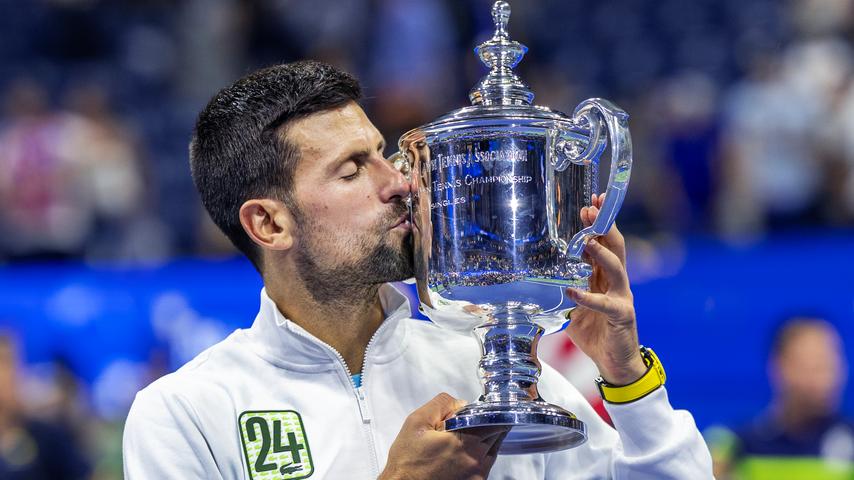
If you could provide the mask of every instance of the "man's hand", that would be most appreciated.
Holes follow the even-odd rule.
[[[570,313],[570,323],[565,330],[572,341],[596,363],[602,376],[608,383],[619,386],[630,384],[637,380],[647,371],[639,351],[639,345],[633,298],[626,270],[626,254],[625,239],[614,224],[606,235],[589,240],[584,252],[585,258],[594,266],[590,282],[590,292],[570,288],[566,291],[579,306]],[[592,225],[604,201],[604,194],[592,196],[593,206],[581,208],[580,216],[585,227]]]
[[[498,450],[508,430],[503,427],[488,427],[469,429],[457,432],[447,432],[442,430],[444,421],[465,404],[445,393],[441,393],[408,416],[390,449],[387,465],[378,480],[462,479],[473,480],[485,480],[497,457]]]

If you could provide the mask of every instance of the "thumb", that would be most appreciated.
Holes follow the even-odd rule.
[[[442,430],[444,426],[444,421],[460,408],[466,404],[466,402],[455,398],[448,394],[443,392],[438,395],[416,410],[410,416],[411,420],[423,426],[429,427],[434,430]]]
[[[460,399],[454,399],[454,403],[453,407],[451,411],[445,418],[445,419],[449,418],[455,414],[458,411],[467,405],[468,403],[467,401]]]

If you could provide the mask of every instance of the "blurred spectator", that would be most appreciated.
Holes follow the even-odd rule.
[[[71,126],[71,119],[51,110],[48,104],[47,92],[38,82],[23,78],[11,86],[5,98],[5,117],[0,125],[0,223],[2,250],[11,259],[57,257],[64,258],[82,255],[90,222],[88,210],[77,197],[80,193],[71,180],[75,177],[76,167],[64,154],[64,145]]]
[[[455,39],[452,20],[444,1],[425,2],[417,0],[381,0],[377,2],[374,34],[371,43],[370,71],[366,84],[367,95],[373,98],[373,112],[376,121],[384,127],[383,132],[391,145],[396,144],[398,136],[410,129],[432,120],[451,109],[469,105],[467,97],[454,98],[447,93],[454,92],[454,77],[450,72],[455,66]]]
[[[94,85],[82,86],[67,93],[70,110],[50,109],[46,90],[35,81],[24,79],[14,84],[7,94],[4,119],[0,124],[0,214],[0,231],[4,232],[0,245],[0,253],[13,260],[56,258],[136,258],[163,255],[167,248],[163,239],[165,232],[151,217],[143,196],[145,191],[139,155],[123,122],[112,114],[104,92]]]
[[[734,87],[730,92],[724,106],[724,128],[723,147],[725,161],[718,201],[718,224],[721,232],[731,238],[748,237],[781,227],[820,224],[825,208],[832,208],[823,196],[828,191],[828,165],[823,162],[827,127],[832,120],[840,92],[846,86],[851,76],[851,49],[842,41],[829,37],[794,43],[778,57],[767,52],[755,56],[747,79]]]
[[[652,132],[657,141],[664,167],[659,172],[659,182],[670,187],[664,190],[656,189],[655,195],[660,205],[657,211],[666,212],[663,226],[672,231],[693,233],[707,231],[713,226],[708,223],[713,213],[714,194],[717,187],[719,133],[717,103],[718,89],[708,77],[698,72],[686,72],[660,83],[654,104],[657,115],[651,119],[659,126]]]
[[[239,76],[239,66],[245,51],[246,33],[240,29],[247,20],[245,11],[239,8],[239,2],[235,0],[187,0],[184,4],[181,14],[181,23],[187,27],[180,31],[183,54],[181,60],[182,68],[178,69],[183,93],[197,103],[205,102],[222,85],[230,83],[235,76]],[[163,52],[151,52],[158,56]],[[209,47],[217,45],[215,49]]]
[[[826,177],[828,181],[828,196],[825,206],[825,217],[829,223],[836,225],[842,225],[854,223],[854,134],[854,79],[849,77],[846,84],[840,88],[832,104],[833,108],[828,128],[823,130],[826,135],[826,143],[824,152],[828,157],[827,161],[828,171]]]
[[[715,472],[718,479],[760,480],[847,479],[854,477],[854,424],[848,419],[841,418],[838,410],[842,392],[847,376],[847,366],[839,336],[835,328],[824,320],[812,318],[793,318],[786,321],[774,335],[769,361],[769,374],[773,389],[773,398],[767,412],[746,427],[733,433],[721,428],[712,429],[707,434],[716,466]]]
[[[75,439],[68,427],[60,422],[48,422],[27,417],[24,413],[18,394],[19,386],[17,375],[17,356],[15,346],[10,337],[0,334],[0,478],[11,480],[24,479],[30,480],[45,479],[83,479],[88,477],[89,467],[79,447],[79,439]]]
[[[67,137],[64,154],[75,167],[76,174],[71,183],[82,193],[76,197],[90,211],[91,221],[84,252],[88,259],[141,260],[163,258],[169,253],[168,236],[164,226],[152,215],[153,207],[149,201],[152,189],[145,183],[147,172],[134,133],[123,120],[114,113],[104,88],[94,83],[84,83],[69,90],[66,95],[69,113],[75,120],[76,130]]]
[[[761,55],[755,58],[747,79],[734,87],[725,99],[723,145],[725,156],[724,173],[719,194],[718,224],[722,233],[733,238],[758,235],[765,232],[767,228],[806,221],[814,214],[820,185],[820,171],[813,155],[810,135],[821,116],[821,111],[810,92],[799,91],[789,80],[780,58]]]

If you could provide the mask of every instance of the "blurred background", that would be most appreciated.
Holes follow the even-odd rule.
[[[492,35],[491,0],[0,0],[0,440],[0,478],[39,467],[46,478],[121,478],[120,442],[123,420],[136,391],[254,319],[261,282],[248,262],[238,256],[202,210],[188,171],[188,143],[195,116],[216,91],[257,67],[304,58],[325,60],[358,75],[366,91],[365,109],[392,145],[402,132],[468,103],[467,92],[485,72],[471,49]],[[742,425],[765,410],[772,396],[767,370],[772,331],[788,316],[825,318],[839,330],[848,359],[854,349],[854,0],[539,0],[514,2],[509,34],[531,49],[517,70],[536,94],[535,103],[570,112],[585,97],[611,98],[630,113],[636,161],[628,196],[617,221],[628,237],[630,274],[636,299],[642,342],[654,347],[668,370],[673,405],[691,410],[701,428]],[[593,374],[558,334],[546,342],[543,354],[589,393]],[[841,378],[838,406],[842,415],[854,416],[854,397]],[[54,459],[33,467],[48,444]]]

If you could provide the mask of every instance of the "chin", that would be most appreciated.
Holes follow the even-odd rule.
[[[405,273],[400,275],[396,278],[394,280],[390,280],[390,281],[395,282],[400,282],[415,278],[414,277],[414,272],[407,272]]]
[[[402,281],[414,277],[414,266],[413,257],[411,251],[407,251],[400,251],[400,255],[395,263],[394,267],[389,272],[387,282]]]

